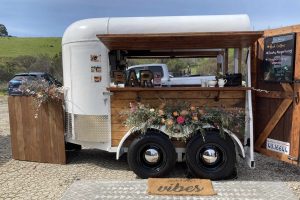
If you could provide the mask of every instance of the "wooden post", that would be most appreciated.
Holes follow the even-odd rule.
[[[228,72],[228,48],[226,48],[224,52],[224,71],[227,72]]]
[[[234,73],[239,73],[240,72],[239,69],[239,50],[240,49],[236,48],[234,50]]]
[[[296,33],[296,44],[295,61],[295,65],[294,78],[295,82],[293,87],[295,99],[294,100],[293,106],[292,123],[290,139],[291,148],[290,153],[292,161],[293,160],[298,160],[298,164],[299,162],[299,155],[300,147],[299,143],[300,137],[300,108],[299,99],[297,102],[297,97],[299,98],[300,92],[300,83],[298,82],[300,79],[300,33]]]
[[[241,73],[242,73],[242,50],[244,49],[240,48],[238,50],[238,72]]]

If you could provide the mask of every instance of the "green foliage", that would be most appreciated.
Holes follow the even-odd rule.
[[[162,130],[171,137],[185,140],[193,134],[198,133],[205,134],[204,127],[208,125],[220,130],[220,134],[224,135],[224,130],[226,129],[236,133],[242,133],[245,126],[244,122],[245,118],[244,111],[239,108],[225,109],[220,107],[216,108],[201,108],[190,105],[186,102],[164,102],[157,108],[151,108],[150,106],[139,103],[136,104],[130,103],[130,110],[120,113],[126,116],[125,124],[130,127],[133,127],[139,130],[143,133],[150,128],[156,128]]]
[[[0,24],[0,36],[8,36],[8,33],[6,27],[2,24]]]
[[[47,72],[51,74],[60,81],[62,81],[62,65],[61,42],[61,38],[23,38],[5,37],[1,37],[0,40],[0,82],[5,83],[11,79],[16,73],[20,73],[34,71],[38,71]]]
[[[49,85],[49,83],[44,79],[39,79],[37,80],[27,81],[23,83],[20,87],[21,90],[24,95],[29,96],[33,96],[33,105],[35,112],[35,119],[36,117],[37,119],[39,110],[42,104],[52,99],[53,100],[60,102],[62,102],[63,98],[63,87],[58,87],[54,84]]]
[[[5,82],[9,81],[16,73],[36,72],[38,71],[51,73],[55,78],[61,82],[63,77],[62,70],[62,57],[61,59],[62,54],[58,53],[52,57],[46,54],[42,54],[37,56],[20,56],[13,58],[12,58],[4,63],[5,64],[0,64],[0,81]]]

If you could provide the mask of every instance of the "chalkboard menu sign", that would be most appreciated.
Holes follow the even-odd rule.
[[[295,33],[280,35],[269,37],[264,38],[264,50],[263,73],[263,78],[265,81],[288,82],[292,82],[293,80],[294,69],[295,51]]]

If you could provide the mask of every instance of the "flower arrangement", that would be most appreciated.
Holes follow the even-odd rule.
[[[222,73],[224,72],[219,72],[221,71],[217,72],[215,76],[216,78],[216,80],[227,78],[225,77],[227,76]]]
[[[42,104],[50,99],[58,101],[63,99],[63,87],[59,87],[54,84],[49,84],[46,80],[42,79],[37,79],[39,80],[28,81],[24,82],[20,87],[20,91],[21,90],[23,95],[29,96],[33,96],[33,104],[35,111],[35,118],[38,118],[38,112]]]
[[[187,103],[177,103],[179,104],[165,103],[161,104],[157,109],[140,103],[135,104],[130,102],[130,110],[122,113],[126,118],[125,124],[130,127],[135,127],[139,129],[144,133],[148,128],[155,128],[162,129],[171,137],[186,139],[192,134],[199,132],[204,134],[204,127],[209,125],[211,127],[219,129],[221,134],[223,134],[225,129],[240,133],[244,131],[245,114],[243,110],[239,108],[233,108],[229,110],[222,108],[204,108],[196,107]]]

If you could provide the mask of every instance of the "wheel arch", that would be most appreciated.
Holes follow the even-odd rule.
[[[239,155],[243,158],[247,157],[245,155],[245,151],[242,143],[239,138],[238,138],[236,134],[235,134],[231,131],[227,129],[224,129],[225,134],[227,134],[231,139],[235,147],[236,150],[237,148]],[[210,130],[220,131],[220,130],[214,127],[212,127],[208,126],[210,127],[205,127],[205,130],[209,131]]]
[[[134,127],[130,129],[122,138],[119,144],[118,145],[116,153],[116,157],[117,161],[125,152],[125,149],[124,144],[130,136],[140,131],[141,130],[135,127]],[[166,137],[168,137],[168,135],[167,135],[162,131],[158,129],[154,128],[151,128],[146,131],[154,131],[161,134]]]
[[[245,158],[245,151],[243,145],[238,137],[234,133],[227,129],[224,129],[224,130],[231,138],[235,146],[235,147],[238,151],[239,155],[243,158]]]

